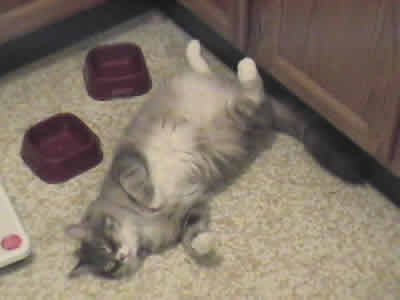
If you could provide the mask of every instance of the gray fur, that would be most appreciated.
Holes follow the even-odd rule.
[[[91,204],[81,222],[66,229],[70,236],[81,241],[81,247],[77,254],[80,261],[70,276],[75,276],[87,271],[114,278],[133,273],[140,267],[147,256],[161,251],[181,241],[188,254],[197,257],[204,255],[211,240],[208,228],[208,200],[218,186],[230,177],[254,151],[255,134],[271,135],[272,125],[272,107],[265,97],[261,79],[252,60],[244,59],[239,66],[238,80],[228,81],[212,73],[200,54],[198,41],[193,41],[188,45],[187,56],[192,71],[177,76],[145,103],[127,128],[113,160],[110,171],[106,177],[98,198]]]

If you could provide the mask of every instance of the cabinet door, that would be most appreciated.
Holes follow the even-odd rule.
[[[240,49],[243,49],[247,42],[248,16],[248,0],[179,0],[179,2],[197,15],[227,40],[231,42],[234,46]]]
[[[16,38],[26,33],[31,32],[43,26],[59,21],[91,7],[101,4],[108,0],[70,0],[66,1],[62,0],[1,0],[0,7],[0,44],[12,39]]]
[[[250,26],[249,53],[268,71],[312,107],[328,119],[337,127],[386,166],[393,165],[400,157],[396,152],[396,143],[398,132],[400,108],[400,55],[400,5],[398,0],[304,0],[300,1],[286,0],[254,0],[251,9]],[[400,174],[400,164],[398,164],[397,174]]]
[[[4,13],[10,10],[23,5],[34,0],[2,0],[0,3],[0,14]]]

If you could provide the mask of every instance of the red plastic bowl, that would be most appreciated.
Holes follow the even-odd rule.
[[[40,122],[33,126],[25,133],[21,151],[21,155],[24,161],[39,178],[48,183],[58,183],[63,182],[95,166],[102,161],[103,157],[99,139],[79,118],[72,114],[68,113],[62,113],[53,116],[46,120]]]
[[[88,94],[93,98],[97,100],[109,100],[115,97],[122,97],[139,96],[151,90],[152,84],[142,51],[136,44],[122,43],[110,45],[100,46],[90,50],[86,58],[84,70],[84,78]]]

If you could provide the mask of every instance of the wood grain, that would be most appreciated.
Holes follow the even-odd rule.
[[[10,10],[20,6],[28,3],[33,1],[35,0],[2,0],[0,3],[0,15]]]
[[[196,0],[179,0],[180,3],[202,19],[216,31],[220,34],[235,47],[242,50],[244,49],[247,43],[248,31],[248,18],[249,14],[248,9],[248,0],[204,0],[200,1]]]
[[[281,0],[254,0],[250,9],[250,33],[248,51],[250,55],[256,58],[257,62],[312,107],[333,123],[339,129],[372,155],[381,163],[400,175],[400,117],[399,50],[399,3],[395,0],[305,0],[301,1]],[[396,160],[398,167],[393,167]]]
[[[23,5],[19,5],[0,14],[0,44],[4,42],[18,37],[24,34],[35,30],[44,25],[50,24],[68,17],[78,12],[89,8],[104,2],[104,0],[70,0],[66,1],[62,0],[32,0]]]

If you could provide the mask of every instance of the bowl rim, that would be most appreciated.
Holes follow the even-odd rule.
[[[25,136],[26,141],[30,144],[33,151],[36,151],[40,158],[46,160],[44,161],[55,163],[65,161],[77,156],[84,152],[88,151],[88,148],[96,147],[100,144],[100,140],[98,136],[78,117],[74,113],[62,112],[54,115],[37,123],[28,129]],[[38,149],[37,144],[32,141],[33,130],[34,131],[40,127],[45,126],[54,122],[61,118],[65,118],[68,120],[73,120],[78,126],[80,130],[84,130],[87,134],[88,138],[86,143],[82,143],[80,147],[75,150],[77,151],[72,151],[69,155],[57,157],[50,157],[43,154],[43,152]]]
[[[113,44],[106,44],[98,46],[90,50],[87,55],[85,61],[85,67],[88,74],[87,75],[91,78],[85,78],[88,80],[93,80],[97,82],[102,81],[119,81],[129,79],[145,74],[147,77],[147,72],[145,63],[145,59],[142,51],[140,47],[134,43],[124,42]],[[131,53],[136,54],[128,57],[133,57],[137,56],[139,60],[137,71],[128,73],[123,75],[116,76],[108,75],[100,75],[93,63],[94,57],[97,53],[97,52],[112,49],[122,48],[126,48],[131,49]]]

